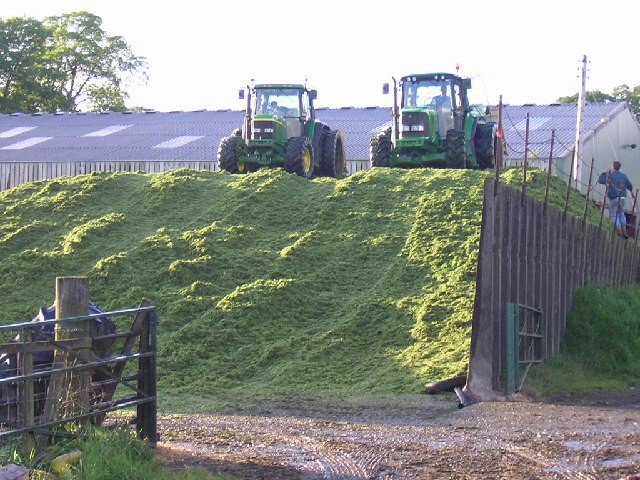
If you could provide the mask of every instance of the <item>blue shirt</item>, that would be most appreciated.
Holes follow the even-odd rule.
[[[607,196],[611,199],[619,197],[626,197],[626,190],[632,191],[633,187],[627,176],[623,173],[619,171],[612,171],[610,172],[603,172],[599,178],[598,183],[608,185],[607,192]]]

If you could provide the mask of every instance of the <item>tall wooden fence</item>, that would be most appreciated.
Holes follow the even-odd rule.
[[[196,170],[218,171],[217,161],[140,161],[68,162],[61,162],[20,162],[0,163],[0,191],[10,189],[23,183],[47,179],[52,179],[64,176],[74,176],[104,171],[109,172],[130,172],[159,173],[180,168],[186,168]],[[348,167],[349,175],[370,168],[369,160],[360,160],[356,161],[348,161]]]
[[[614,234],[611,229],[601,229],[544,204],[492,179],[487,179],[484,188],[483,214],[472,330],[470,362],[465,390],[478,400],[498,399],[505,392],[506,350],[506,327],[508,305],[521,305],[541,311],[544,316],[545,332],[542,351],[547,358],[559,353],[574,290],[587,284],[624,285],[636,282],[640,249],[632,239],[626,240]]]

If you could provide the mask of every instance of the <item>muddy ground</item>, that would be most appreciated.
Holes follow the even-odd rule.
[[[630,389],[616,394],[604,393],[554,399],[541,402],[521,397],[513,401],[476,403],[460,409],[455,393],[397,398],[391,401],[339,402],[327,403],[309,399],[266,405],[245,405],[241,414],[179,416],[159,419],[160,441],[157,446],[157,458],[171,469],[180,469],[189,466],[201,466],[214,473],[222,472],[241,479],[457,479],[619,479],[640,474],[640,389]]]

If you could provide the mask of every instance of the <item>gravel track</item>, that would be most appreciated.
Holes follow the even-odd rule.
[[[544,402],[536,402],[521,398],[516,401],[477,403],[458,410],[456,394],[406,397],[383,401],[326,403],[313,400],[250,406],[240,414],[186,415],[159,418],[158,459],[172,469],[201,466],[214,473],[223,472],[241,479],[298,479],[302,480],[377,479],[564,479],[615,480],[640,473],[640,389],[632,389],[615,395],[604,393],[587,397],[565,398]]]

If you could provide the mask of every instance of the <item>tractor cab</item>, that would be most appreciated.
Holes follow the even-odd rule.
[[[267,133],[273,133],[280,127],[284,129],[286,139],[305,135],[305,125],[308,119],[313,119],[313,109],[312,102],[316,95],[316,90],[308,90],[302,85],[283,85],[263,84],[255,86],[248,100],[248,111],[253,112],[252,124],[250,129],[251,137],[247,140],[260,140],[265,132],[259,125],[265,125],[265,121],[274,123],[273,129],[267,128]],[[245,90],[241,90],[241,99]]]
[[[305,112],[304,118],[309,109],[308,105],[308,101],[304,101],[307,97],[304,93],[297,89],[293,88],[265,88],[256,90],[254,98],[255,103],[253,107],[255,114],[256,120],[265,116],[277,118],[286,124],[286,138],[297,137],[302,135],[302,117],[301,112]]]
[[[424,132],[412,125],[415,116],[422,116],[417,112],[422,112],[427,117],[432,117],[433,133],[444,139],[450,129],[463,129],[464,112],[468,109],[467,90],[470,86],[470,81],[451,74],[441,73],[423,75],[409,75],[401,78],[399,88],[401,92],[400,114],[401,126],[398,137],[415,136],[425,136]]]

